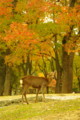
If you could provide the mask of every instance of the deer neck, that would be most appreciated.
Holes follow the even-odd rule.
[[[52,78],[48,78],[49,84],[52,80]]]

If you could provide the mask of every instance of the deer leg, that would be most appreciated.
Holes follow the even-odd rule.
[[[24,101],[24,96],[22,92],[22,104]]]
[[[26,92],[24,95],[26,103],[29,104],[26,96]]]
[[[40,86],[39,88],[37,88],[36,94],[36,98],[35,102],[39,101],[38,100],[38,95],[40,90]]]
[[[22,104],[24,101],[24,97],[26,102],[28,104],[29,104],[26,96],[26,93],[28,89],[28,86],[27,85],[23,87],[22,100]]]
[[[45,86],[42,86],[41,90],[43,95],[42,101],[46,102],[45,101],[45,97],[44,90]]]

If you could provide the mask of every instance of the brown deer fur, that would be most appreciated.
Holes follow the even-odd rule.
[[[50,82],[54,79],[54,73],[50,73],[47,77],[48,78],[43,77],[31,76],[24,76],[22,79],[21,83],[23,88],[22,97],[22,103],[24,101],[23,98],[24,97],[26,101],[27,105],[28,103],[26,95],[27,91],[29,87],[37,88],[36,99],[36,101],[37,103],[38,95],[41,88],[43,95],[43,102],[45,99],[44,92],[44,88],[48,86]]]

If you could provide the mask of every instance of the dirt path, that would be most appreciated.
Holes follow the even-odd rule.
[[[70,100],[80,98],[80,94],[47,94],[45,95],[46,99],[57,100]],[[21,95],[16,95],[18,96],[0,96],[0,107],[5,106],[7,106],[13,103],[17,103],[21,102]],[[35,98],[35,94],[29,94],[28,97],[30,99]],[[42,98],[42,95],[41,94],[38,96]]]
[[[56,95],[51,96],[49,95],[45,97],[48,99],[61,100],[70,100],[80,98],[80,93],[79,95],[75,94],[71,95]]]

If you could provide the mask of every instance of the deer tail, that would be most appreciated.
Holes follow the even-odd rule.
[[[21,78],[20,83],[20,87],[24,86],[23,85],[23,80]]]

